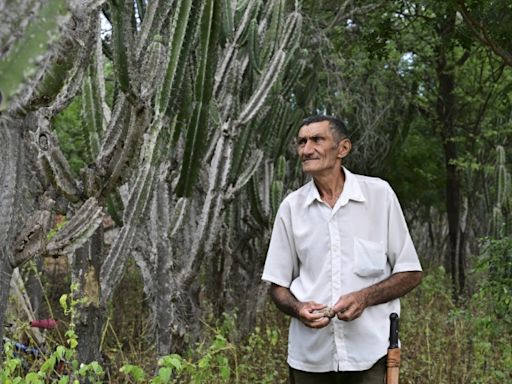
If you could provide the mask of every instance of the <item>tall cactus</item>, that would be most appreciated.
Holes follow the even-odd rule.
[[[1,82],[4,95],[0,120],[0,129],[6,145],[1,147],[2,165],[0,169],[1,192],[0,205],[1,217],[0,228],[3,238],[0,264],[2,277],[0,287],[0,324],[3,319],[8,290],[8,282],[14,268],[27,259],[25,256],[35,257],[45,253],[48,240],[45,234],[49,229],[48,219],[51,215],[47,197],[61,194],[67,197],[78,209],[84,201],[81,184],[72,179],[66,160],[59,149],[49,124],[53,116],[64,108],[77,92],[87,61],[94,35],[90,25],[95,17],[95,7],[101,5],[102,1],[92,0],[70,3],[57,0],[38,2],[29,1],[9,2],[2,9],[3,22],[0,31],[2,49],[6,53],[2,59]],[[69,237],[61,235],[60,239],[86,241],[87,235],[83,230],[91,221],[84,220],[82,229],[68,231]],[[33,8],[33,18],[25,12],[26,8]],[[41,175],[37,175],[35,164],[40,164]],[[18,31],[6,38],[5,31]],[[71,225],[76,224],[76,220],[70,220]],[[3,330],[0,326],[0,336]]]
[[[278,137],[277,143],[283,143],[292,123],[268,106],[275,102],[285,112],[282,80],[291,78],[293,54],[297,45],[301,18],[297,11],[285,16],[285,0],[235,2],[222,0],[182,0],[149,2],[124,0],[109,0],[108,16],[112,23],[112,59],[116,87],[111,105],[106,106],[102,59],[98,12],[88,13],[92,4],[102,5],[100,1],[83,2],[88,15],[87,43],[82,48],[76,43],[63,79],[59,80],[48,106],[39,108],[41,97],[24,98],[34,102],[32,147],[37,157],[45,188],[68,201],[68,222],[51,241],[43,242],[41,253],[71,254],[74,281],[81,287],[80,295],[91,295],[78,310],[84,323],[79,336],[87,339],[79,342],[88,346],[78,354],[86,361],[96,355],[90,351],[99,341],[86,326],[94,317],[93,333],[101,329],[101,322],[129,257],[134,256],[141,269],[147,294],[152,296],[159,353],[165,353],[178,348],[189,330],[197,336],[198,322],[194,320],[200,310],[196,297],[201,289],[197,280],[229,238],[219,235],[227,225],[226,210],[232,202],[238,206],[238,214],[247,216],[250,207],[235,201],[248,186],[264,164],[268,171],[285,147],[270,151],[268,142]],[[52,131],[51,118],[67,104],[78,90],[79,83],[82,87],[83,127],[89,138],[89,163],[77,179],[71,172]],[[102,216],[109,201],[119,201],[121,185],[126,192],[122,207],[116,211],[122,216],[120,231],[109,249],[103,248]],[[266,127],[264,136],[260,130],[269,116],[278,116],[281,122],[276,130]],[[282,182],[285,161],[281,160],[276,183]],[[264,243],[266,232],[254,242]],[[263,214],[268,224],[268,208]],[[274,194],[274,205],[281,196]]]
[[[512,208],[512,183],[511,176],[507,169],[505,149],[499,144],[496,149],[497,156],[496,165],[496,179],[497,183],[496,200],[492,213],[492,217],[491,232],[496,239],[500,239],[509,234],[510,228],[510,216]]]
[[[185,343],[185,335],[198,335],[197,322],[189,320],[197,317],[200,309],[194,297],[203,289],[197,283],[198,277],[216,257],[220,244],[219,236],[226,224],[224,216],[229,203],[239,195],[263,162],[265,143],[258,143],[259,133],[252,132],[258,125],[252,123],[258,117],[261,124],[269,110],[263,108],[274,95],[274,87],[280,79],[288,59],[287,52],[292,52],[297,40],[289,39],[290,29],[300,29],[300,15],[296,12],[288,16],[280,31],[266,27],[279,9],[281,2],[250,1],[241,3],[234,14],[229,6],[222,7],[222,14],[212,17],[212,23],[222,22],[226,40],[221,49],[214,77],[206,80],[203,76],[207,63],[203,57],[209,49],[205,40],[209,33],[205,24],[198,37],[201,42],[197,65],[193,96],[196,101],[192,114],[176,145],[176,150],[171,155],[170,164],[179,162],[181,150],[187,161],[177,170],[166,170],[166,178],[159,178],[151,206],[168,207],[168,211],[161,212],[153,207],[149,233],[157,231],[158,236],[150,236],[151,246],[139,238],[139,248],[150,247],[153,251],[135,255],[146,279],[145,284],[154,296],[155,326],[157,334],[157,346],[160,353],[167,353]],[[257,40],[260,45],[270,41],[272,46],[265,48],[267,53],[260,63],[260,72],[255,71],[250,58],[249,41],[246,37],[250,29],[259,33]],[[220,33],[217,38],[209,42],[219,49]],[[234,19],[240,20],[231,31],[229,22]],[[206,3],[203,18],[212,13]],[[165,179],[171,180],[165,187]]]

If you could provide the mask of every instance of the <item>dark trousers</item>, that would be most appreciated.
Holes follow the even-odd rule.
[[[382,384],[385,382],[386,364],[386,358],[383,357],[369,369],[364,371],[354,371],[326,372],[318,373],[301,371],[290,367],[290,384]]]

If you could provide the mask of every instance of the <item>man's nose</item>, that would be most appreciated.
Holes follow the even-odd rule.
[[[303,148],[303,152],[305,155],[312,154],[314,152],[314,148],[313,144],[311,140],[307,140]]]

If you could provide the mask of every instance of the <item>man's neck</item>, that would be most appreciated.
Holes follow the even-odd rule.
[[[334,206],[337,200],[342,193],[345,181],[345,175],[342,167],[339,171],[328,173],[330,174],[315,175],[312,177],[319,192],[321,199],[331,206],[331,208]]]

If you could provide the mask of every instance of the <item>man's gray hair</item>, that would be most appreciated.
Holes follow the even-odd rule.
[[[328,115],[314,115],[306,118],[302,120],[302,126],[308,125],[319,122],[325,121],[329,121],[329,126],[333,133],[333,135],[336,141],[340,141],[344,138],[348,137],[348,130],[344,122],[340,119],[334,116]]]

